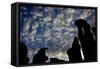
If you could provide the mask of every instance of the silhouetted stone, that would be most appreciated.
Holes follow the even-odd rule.
[[[75,37],[72,45],[72,49],[71,47],[67,52],[68,56],[69,56],[69,60],[70,62],[77,61],[82,61],[80,50],[80,47],[77,37]]]
[[[96,31],[97,33],[96,27],[93,27],[92,30],[95,35],[95,38],[97,34]]]
[[[27,48],[25,44],[21,42],[20,41],[19,50],[19,64],[22,65],[28,64],[29,60],[29,58],[27,56]]]
[[[33,64],[38,64],[45,63],[45,62],[48,58],[45,54],[45,50],[48,48],[41,48],[38,52],[33,58]]]
[[[96,46],[96,42],[93,37],[93,34],[92,34],[90,25],[84,20],[82,19],[80,19],[75,22],[75,23],[78,28],[78,37],[80,41],[82,48],[85,59],[85,61],[95,61],[97,57],[97,51],[96,53],[97,49]]]
[[[50,63],[57,63],[66,62],[64,60],[60,60],[55,58],[51,58],[50,61]]]

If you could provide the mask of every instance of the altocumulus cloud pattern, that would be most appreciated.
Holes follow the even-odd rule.
[[[69,61],[69,56],[66,54],[67,50],[71,48],[72,47],[72,43],[75,37],[77,37],[78,31],[76,25],[74,24],[76,19],[82,19],[86,20],[91,27],[95,27],[95,10],[91,9],[81,9],[75,8],[77,9],[72,8],[68,8],[52,7],[35,6],[21,6],[20,9],[20,42],[22,42],[27,46],[28,52],[27,51],[27,56],[29,59],[29,63],[32,63],[35,53],[36,55],[40,49],[41,48],[49,48],[46,51],[45,55],[49,58],[46,62],[50,62],[50,58],[56,58],[60,60]]]

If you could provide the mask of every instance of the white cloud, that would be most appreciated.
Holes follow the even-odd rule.
[[[34,12],[35,17],[36,16],[38,16],[42,17],[44,15],[40,12]]]
[[[48,22],[52,20],[51,16],[48,16],[44,18],[43,19],[44,22]]]
[[[57,18],[64,19],[64,14],[62,13],[60,14],[59,15],[58,13]]]
[[[37,22],[34,24],[32,24],[32,30],[36,30],[37,26],[38,28],[38,23]]]
[[[25,23],[23,30],[25,32],[27,32],[29,30],[30,24],[29,23]]]
[[[45,31],[43,36],[45,37],[49,37],[51,33],[50,30],[47,30]]]
[[[65,9],[64,10],[64,14],[66,15],[75,13],[75,9],[69,8]]]
[[[55,18],[53,22],[55,24],[56,24],[59,23],[57,24],[61,23],[61,19],[57,18]]]
[[[55,51],[48,51],[46,52],[46,56],[48,56],[50,58],[56,58],[60,60],[70,61],[69,60],[69,58],[66,52],[58,51],[59,50]]]
[[[28,51],[27,56],[29,59],[29,63],[32,63],[33,61],[33,59],[34,55],[38,53],[39,49],[40,48],[32,49],[28,48]]]

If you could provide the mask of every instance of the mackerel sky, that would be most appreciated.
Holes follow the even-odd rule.
[[[48,58],[56,58],[62,60],[69,61],[67,53],[67,50],[72,47],[72,43],[75,36],[77,37],[77,28],[74,23],[75,23],[75,20],[79,19],[83,19],[87,21],[90,25],[91,27],[95,27],[95,10],[93,9],[88,9],[70,8],[54,7],[35,6],[26,6],[22,5],[24,6],[20,6],[20,42],[26,43],[24,44],[27,46],[28,50],[27,57],[31,58],[30,59],[29,63],[31,63],[34,56],[38,51],[41,48],[48,48],[48,50],[46,50],[46,56],[48,56]],[[49,63],[49,60],[48,61]]]

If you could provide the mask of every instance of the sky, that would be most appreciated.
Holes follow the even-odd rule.
[[[30,60],[29,63],[32,63],[32,60],[34,56],[38,52],[40,48],[48,48],[48,51],[47,49],[45,55],[49,57],[47,58],[56,58],[62,60],[69,61],[68,55],[67,54],[67,50],[71,48],[72,47],[72,43],[74,39],[74,37],[77,37],[77,33],[78,31],[76,25],[74,24],[75,22],[75,20],[79,19],[83,19],[87,21],[90,25],[91,27],[95,27],[95,16],[96,18],[95,14],[96,14],[94,9],[87,9],[71,8],[56,7],[52,7],[36,6],[28,5],[30,6],[21,5],[23,6],[20,6],[20,25],[19,23],[20,27],[20,42],[26,43],[24,44],[26,45],[28,50],[27,57],[29,57]],[[46,61],[49,62],[49,61],[50,60]]]

